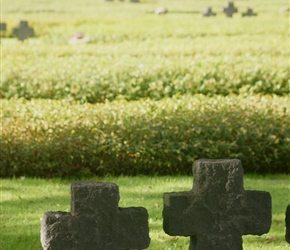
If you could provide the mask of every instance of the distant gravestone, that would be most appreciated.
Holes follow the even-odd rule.
[[[287,5],[282,7],[279,9],[280,14],[281,13],[287,13],[288,14],[290,10],[290,7]]]
[[[240,160],[235,159],[227,160],[211,160],[203,159],[194,162],[193,169],[194,181],[193,190],[186,192],[164,193],[163,226],[164,230],[168,235],[190,236],[190,250],[207,250],[211,249],[234,250],[242,250],[242,235],[250,234],[259,235],[263,234],[269,231],[271,224],[271,197],[268,192],[258,191],[245,191],[243,187],[243,169]]]
[[[6,27],[6,23],[2,23],[1,21],[0,26],[0,31],[6,31],[7,25]]]
[[[286,228],[286,232],[285,239],[290,245],[290,203],[287,207],[286,212],[285,222]]]
[[[28,38],[34,36],[34,32],[33,28],[29,27],[27,21],[20,21],[19,26],[13,29],[13,34],[17,36],[19,40],[23,41]]]
[[[167,13],[169,11],[164,7],[158,7],[157,9],[156,7],[155,14],[158,15],[163,15]]]
[[[257,16],[257,13],[254,13],[252,9],[250,8],[248,8],[246,12],[242,13],[242,17],[249,16]]]
[[[211,7],[207,7],[206,10],[201,13],[203,17],[204,16],[205,17],[216,16],[216,13],[213,12]]]
[[[69,37],[69,39],[68,40],[71,45],[80,44],[86,44],[90,42],[90,37],[84,33],[82,32],[77,32],[73,34]]]
[[[223,8],[223,12],[225,13],[227,17],[232,17],[233,14],[238,12],[238,9],[234,6],[233,2],[228,2],[228,5],[227,6]]]
[[[82,182],[78,183],[72,183],[71,188],[71,213],[61,212],[49,212],[45,213],[41,223],[41,241],[43,249],[48,250],[110,250],[133,249],[143,249],[148,247],[150,242],[148,223],[148,214],[146,209],[142,207],[118,208],[119,196],[119,189],[117,185],[113,183],[89,182]]]

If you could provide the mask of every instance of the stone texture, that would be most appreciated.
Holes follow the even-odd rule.
[[[23,41],[28,38],[34,36],[34,32],[33,28],[29,27],[27,21],[20,21],[19,26],[13,29],[13,34],[17,36],[19,40]]]
[[[164,193],[163,224],[164,231],[168,234],[174,236],[190,236],[190,250],[238,250],[242,249],[242,235],[250,234],[259,235],[269,232],[271,224],[271,197],[268,192],[258,191],[245,191],[243,187],[243,169],[240,160],[235,159],[227,160],[211,160],[203,159],[194,162],[193,169],[194,180],[193,189],[187,192]]]
[[[164,15],[169,11],[164,7],[158,7],[157,9],[156,7],[155,14],[158,15]]]
[[[286,232],[285,239],[290,245],[290,203],[287,207],[286,212],[285,222],[286,228]]]
[[[41,225],[41,241],[43,249],[48,250],[110,250],[133,249],[144,249],[148,247],[150,242],[148,223],[148,214],[146,209],[141,207],[118,208],[119,196],[119,190],[117,185],[113,183],[89,182],[71,183],[71,213],[61,212],[48,212],[44,214]]]
[[[216,13],[213,12],[211,7],[207,7],[206,10],[201,13],[203,17],[204,16],[205,17],[216,16]]]
[[[254,9],[248,8],[246,12],[242,13],[242,17],[251,16],[257,16],[257,13],[254,13],[253,10]]]
[[[6,24],[7,23],[0,22],[0,31],[6,31],[6,26],[7,28]]]
[[[227,17],[232,17],[234,13],[237,13],[238,11],[238,9],[234,6],[233,2],[228,2],[228,3],[227,7],[225,7],[223,8],[223,12],[225,13]]]
[[[86,44],[90,42],[90,37],[84,33],[82,32],[76,32],[70,36],[68,40],[71,45],[84,44]]]

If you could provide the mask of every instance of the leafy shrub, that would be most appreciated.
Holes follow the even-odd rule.
[[[57,61],[56,67],[52,72],[42,73],[36,68],[27,69],[27,73],[21,70],[4,74],[2,83],[0,89],[0,95],[6,99],[22,97],[28,99],[36,98],[53,99],[62,99],[66,98],[83,102],[88,102],[92,103],[103,102],[107,100],[111,101],[116,99],[137,100],[141,98],[149,98],[157,100],[166,97],[171,97],[177,94],[202,94],[211,96],[216,95],[221,95],[226,96],[233,93],[242,95],[255,94],[267,94],[286,95],[290,93],[288,68],[270,69],[265,70],[261,68],[249,69],[244,65],[234,66],[228,63],[224,64],[206,63],[199,66],[187,65],[177,67],[172,64],[169,68],[162,66],[150,69],[146,68],[131,70],[125,67],[120,68],[123,71],[113,71],[109,68],[94,70],[94,63],[87,67],[80,67],[76,69],[72,66],[70,70],[66,70],[57,64],[65,61]],[[96,64],[95,68],[99,68]]]
[[[93,174],[100,175],[118,175],[122,174],[129,175],[143,174],[150,175],[159,175],[190,174],[193,160],[201,158],[240,158],[246,172],[257,173],[283,173],[289,171],[290,153],[290,140],[289,97],[271,97],[251,96],[247,98],[236,96],[210,98],[202,95],[186,96],[167,98],[159,101],[147,100],[133,102],[119,101],[101,104],[81,104],[67,101],[37,100],[26,101],[22,99],[2,100],[3,109],[2,120],[1,155],[1,177],[23,176],[54,177],[80,176]]]

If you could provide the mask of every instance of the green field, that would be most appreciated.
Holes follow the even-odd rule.
[[[135,100],[148,97],[155,99],[187,93],[192,94],[199,93],[212,96],[217,94],[221,95],[238,94],[242,95],[257,94],[266,94],[289,95],[288,14],[278,12],[281,7],[287,5],[287,1],[235,1],[242,13],[248,5],[258,12],[258,17],[242,18],[239,12],[232,18],[226,18],[220,11],[225,3],[221,1],[200,1],[194,2],[186,0],[181,3],[174,1],[147,1],[137,4],[122,2],[88,1],[84,3],[80,1],[67,1],[61,4],[51,1],[49,5],[41,3],[21,4],[20,2],[3,8],[3,20],[7,21],[8,29],[4,36],[11,37],[11,30],[21,19],[27,19],[35,29],[36,37],[22,44],[13,39],[2,38],[2,85],[0,91],[1,96],[5,98],[20,97],[29,98],[61,99],[65,98],[94,103],[117,99]],[[68,37],[77,31],[84,32],[90,36],[91,43],[84,46],[72,46],[68,44]],[[202,18],[200,12],[210,4],[219,14],[213,18]],[[167,16],[157,16],[153,14],[155,7],[165,5],[170,10]]]

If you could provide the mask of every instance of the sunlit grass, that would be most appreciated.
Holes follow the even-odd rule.
[[[177,1],[143,1],[139,4],[133,4],[128,1],[121,3],[117,1],[112,2],[87,0],[84,4],[79,1],[52,1],[48,4],[29,0],[30,4],[17,1],[3,9],[3,21],[7,22],[8,31],[3,34],[5,38],[0,40],[3,49],[2,64],[2,85],[0,89],[0,95],[6,98],[16,97],[53,99],[70,98],[88,102],[101,102],[122,97],[130,101],[146,97],[157,99],[164,97],[163,89],[171,89],[167,95],[172,96],[177,93],[197,93],[226,95],[230,93],[244,94],[253,93],[285,95],[289,93],[288,47],[288,18],[278,9],[288,4],[286,0],[260,2],[260,0],[251,1],[251,7],[260,14],[252,18],[242,18],[241,14],[249,3],[242,1],[235,2],[240,11],[231,19],[225,17],[220,11],[225,1],[195,1],[185,0],[181,3]],[[27,19],[35,31],[36,37],[21,43],[11,36],[12,28],[16,26],[19,20]],[[83,32],[90,37],[90,43],[82,46],[71,46],[68,42],[68,37],[77,31]],[[200,13],[207,5],[211,5],[219,14],[214,18],[202,18]],[[152,13],[156,7],[164,4],[170,11],[166,16],[157,16]],[[155,89],[156,95],[149,90],[155,84],[162,87]],[[142,94],[137,88],[142,85]],[[226,85],[226,90],[218,90]]]

